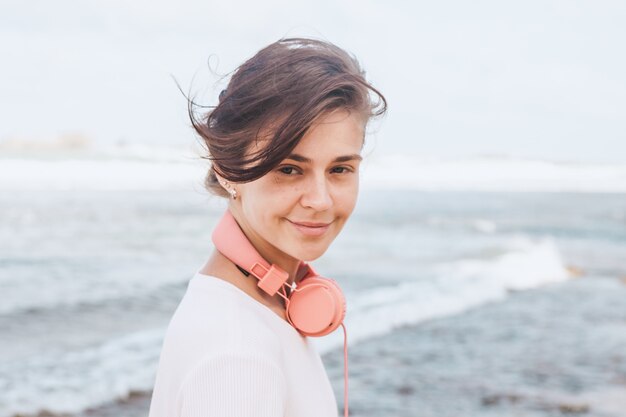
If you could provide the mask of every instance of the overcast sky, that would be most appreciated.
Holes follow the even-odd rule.
[[[185,112],[185,102],[172,77],[186,90],[191,88],[205,104],[214,102],[220,87],[212,88],[217,78],[210,73],[207,62],[210,55],[212,67],[225,75],[265,45],[285,36],[312,36],[324,38],[357,55],[371,80],[389,99],[389,113],[370,142],[376,152],[463,156],[491,154],[553,159],[626,163],[626,2],[526,1],[522,2],[482,1],[317,1],[301,2],[287,1],[239,2],[127,0],[30,2],[3,0],[0,4],[0,140],[13,138],[50,139],[66,133],[82,133],[100,142],[130,141],[184,146],[194,141]]]

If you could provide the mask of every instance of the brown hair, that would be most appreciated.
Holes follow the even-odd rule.
[[[365,75],[355,57],[329,42],[304,38],[285,38],[265,47],[235,70],[226,89],[221,92],[218,105],[198,119],[193,111],[194,101],[188,99],[188,113],[193,127],[203,141],[209,155],[201,158],[213,161],[205,181],[205,187],[214,194],[227,197],[226,191],[219,185],[215,173],[232,182],[247,182],[256,180],[270,171],[289,155],[307,131],[317,119],[332,110],[344,108],[362,115],[365,125],[372,116],[380,116],[386,112],[387,104],[385,97],[365,80]],[[261,151],[247,155],[252,143],[262,138],[268,141]],[[370,91],[379,98],[375,102],[370,99]]]

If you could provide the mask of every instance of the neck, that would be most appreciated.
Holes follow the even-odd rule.
[[[241,289],[252,297],[269,305],[274,305],[278,304],[284,307],[284,299],[278,294],[271,296],[258,287],[258,278],[251,276],[246,276],[238,269],[236,264],[231,261],[218,251],[214,249],[209,259],[199,272],[206,275],[214,276],[227,281]],[[296,277],[297,264],[292,271],[288,271],[290,274],[286,284],[290,286]],[[296,282],[303,277],[298,276]]]
[[[296,259],[291,258],[287,259],[282,259],[278,260],[269,256],[264,256],[260,250],[259,252],[262,257],[271,265],[275,265],[289,274],[287,279],[286,284],[290,286],[293,282],[298,282],[301,277],[298,276],[300,261]]]

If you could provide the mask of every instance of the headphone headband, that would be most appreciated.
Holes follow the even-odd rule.
[[[262,258],[258,252],[249,241],[228,209],[212,233],[212,240],[217,250],[234,263],[242,268],[246,271],[254,276],[260,281],[258,285],[271,296],[275,295],[278,290],[289,278],[289,274],[278,266],[269,264],[266,260]]]

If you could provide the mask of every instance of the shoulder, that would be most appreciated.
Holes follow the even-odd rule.
[[[188,372],[181,384],[177,401],[181,416],[193,417],[198,416],[283,416],[287,399],[287,383],[281,367],[272,358],[257,352],[241,350],[207,355]]]
[[[186,344],[195,345],[203,356],[210,353],[233,350],[237,351],[246,348],[279,358],[282,349],[281,338],[266,316],[268,312],[260,311],[261,306],[255,306],[253,301],[230,284],[213,279],[203,279],[195,277],[190,281],[188,289],[169,324],[166,338],[175,341],[177,345]]]

